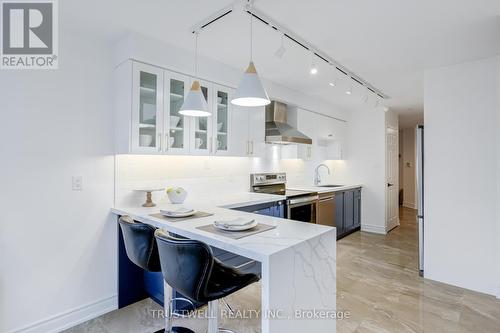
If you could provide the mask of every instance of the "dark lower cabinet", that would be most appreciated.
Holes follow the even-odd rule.
[[[337,240],[339,237],[339,235],[343,235],[345,231],[344,222],[344,192],[336,192],[335,195],[335,220],[337,231]]]
[[[340,192],[336,192],[335,196],[336,202],[336,215],[337,239],[342,238],[355,231],[359,230],[361,223],[361,188],[360,188]]]
[[[354,227],[358,229],[361,225],[361,188],[360,190],[359,188],[354,190]]]

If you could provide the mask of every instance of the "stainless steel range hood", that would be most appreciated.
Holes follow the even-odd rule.
[[[312,139],[291,126],[287,122],[287,105],[277,101],[273,101],[268,105],[266,107],[265,141],[268,143],[279,144],[312,144]]]

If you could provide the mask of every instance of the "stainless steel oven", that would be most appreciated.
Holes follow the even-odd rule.
[[[311,223],[316,223],[317,213],[316,215],[317,210],[318,194],[308,194],[306,195],[302,195],[291,197],[287,199],[287,218],[293,220]]]
[[[251,174],[250,180],[252,192],[273,194],[283,195],[286,196],[286,218],[299,221],[311,223],[316,223],[317,219],[317,215],[318,193],[312,191],[286,190],[286,173],[264,173],[262,174]]]

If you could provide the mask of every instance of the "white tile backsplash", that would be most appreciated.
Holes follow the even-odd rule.
[[[245,192],[250,190],[250,173],[267,172],[287,172],[288,184],[297,185],[312,184],[314,168],[322,161],[305,161],[297,159],[281,160],[273,158],[225,157],[201,156],[174,156],[152,155],[116,155],[115,206],[123,207],[141,205],[145,200],[145,194],[133,192],[133,189],[156,187],[184,187],[191,195],[204,196],[232,192]],[[346,161],[323,161],[332,170],[332,174],[328,177],[325,170],[322,170],[322,176],[325,182],[340,182]],[[153,201],[160,202],[167,200],[165,192],[155,192],[153,196]]]

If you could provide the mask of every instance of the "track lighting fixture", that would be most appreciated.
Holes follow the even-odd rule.
[[[276,50],[275,55],[277,58],[281,59],[286,51],[285,47],[284,46],[284,35],[282,32],[281,37],[281,43],[280,47]]]
[[[314,59],[314,53],[311,52],[311,63],[310,74],[312,75],[316,75],[318,72],[318,70],[315,64]]]

